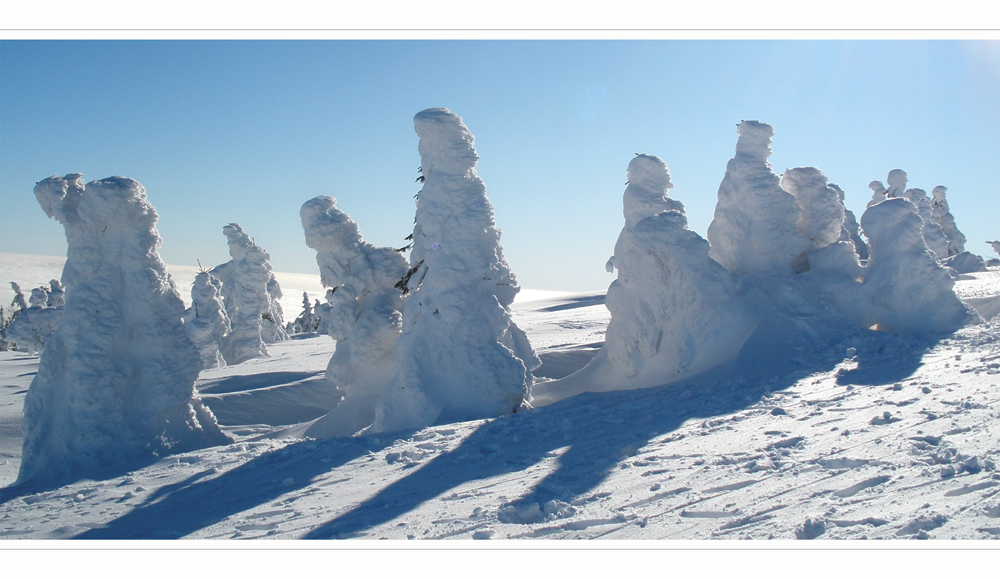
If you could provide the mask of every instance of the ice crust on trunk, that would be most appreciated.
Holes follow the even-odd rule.
[[[625,223],[617,242],[612,262],[618,270],[618,277],[608,289],[606,304],[611,316],[604,345],[591,362],[575,374],[540,385],[538,402],[545,403],[581,392],[640,388],[669,383],[700,372],[735,358],[760,319],[747,301],[738,295],[737,286],[726,269],[709,257],[709,243],[688,227],[683,204],[666,196],[672,186],[667,166],[659,157],[639,154],[628,164],[628,184],[623,197]]]
[[[953,331],[967,324],[978,320],[978,315],[957,298],[953,290],[954,281],[928,248],[924,236],[924,226],[916,205],[904,198],[891,198],[868,208],[861,219],[861,225],[870,242],[871,256],[865,272],[863,289],[869,308],[866,325],[876,325],[883,330],[911,332]]]
[[[322,309],[323,330],[337,341],[336,349],[327,367],[326,379],[345,396],[335,408],[312,424],[304,435],[319,438],[350,435],[370,426],[375,420],[375,408],[394,374],[393,357],[401,331],[403,306],[406,300],[396,285],[409,268],[405,258],[392,248],[378,247],[363,240],[358,225],[344,212],[337,207],[335,197],[320,196],[303,203],[300,214],[307,245],[315,250],[322,283],[328,289],[328,305]]]
[[[265,344],[287,339],[287,334],[284,330],[280,303],[281,291],[277,281],[272,272],[268,253],[254,242],[237,223],[230,223],[223,228],[232,260],[214,268],[209,272],[223,283],[223,298],[226,312],[231,322],[231,331],[223,341],[221,350],[227,364],[238,364],[250,359],[269,355]]]
[[[411,294],[403,313],[402,332],[395,350],[393,379],[377,409],[375,430],[387,431],[424,426],[443,421],[468,420],[514,412],[528,397],[532,379],[530,371],[540,364],[525,335],[511,320],[509,307],[519,289],[515,277],[503,256],[500,238],[483,182],[474,170],[479,157],[474,148],[474,138],[460,118],[445,108],[420,111],[414,118],[424,184],[418,195],[410,263],[415,270],[408,283]]]
[[[793,196],[781,188],[778,177],[772,170],[767,160],[771,152],[770,146],[773,130],[772,126],[756,121],[743,121],[738,126],[738,138],[735,155],[729,162],[718,192],[718,199],[713,220],[707,231],[711,257],[732,273],[744,273],[768,271],[781,272],[804,271],[804,255],[810,247],[810,242],[797,227],[801,208]]]
[[[183,304],[156,251],[161,241],[154,225],[158,217],[139,182],[119,176],[84,184],[80,173],[63,177],[53,176],[38,183],[33,191],[44,212],[64,225],[69,249],[62,276],[67,292],[63,323],[48,341],[24,402],[24,444],[17,484],[44,482],[95,472],[101,468],[229,442],[195,392],[194,383],[200,368],[199,358],[182,325]]]
[[[206,271],[202,271],[196,276],[191,292],[192,306],[185,311],[184,316],[185,330],[189,338],[198,350],[203,369],[227,366],[220,350],[220,345],[229,333],[231,325],[223,303],[222,292],[222,282]]]

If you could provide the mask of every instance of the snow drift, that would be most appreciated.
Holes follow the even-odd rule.
[[[371,425],[375,418],[375,408],[393,376],[393,355],[401,332],[404,297],[396,286],[409,268],[404,257],[392,248],[378,247],[363,240],[358,225],[336,206],[336,199],[322,195],[304,203],[300,211],[307,246],[315,250],[322,284],[332,290],[328,295],[328,306],[322,309],[323,330],[338,343],[326,371],[326,379],[345,396],[333,410],[309,427],[305,435],[318,438],[350,435]]]
[[[17,484],[44,482],[95,471],[108,466],[229,442],[195,393],[194,382],[201,366],[197,351],[186,336],[181,320],[184,306],[156,251],[161,241],[155,227],[157,215],[139,182],[122,177],[112,177],[84,185],[81,174],[49,177],[36,185],[34,192],[44,212],[65,226],[69,254],[61,277],[67,289],[63,323],[47,343],[24,403],[24,444]]]
[[[394,355],[395,375],[376,411],[375,430],[386,431],[429,425],[436,422],[462,420],[512,413],[527,399],[532,379],[530,371],[541,364],[524,334],[511,320],[509,307],[519,289],[514,275],[504,258],[492,207],[475,169],[478,159],[473,136],[458,116],[446,109],[436,108],[419,112],[414,119],[424,183],[418,195],[410,261],[412,273],[406,283],[411,295],[403,311],[402,330]]]
[[[689,228],[683,204],[667,195],[672,185],[666,164],[659,157],[638,154],[628,165],[628,182],[623,201],[625,224],[617,241],[613,258],[608,262],[618,269],[618,277],[608,289],[606,304],[611,316],[604,345],[591,362],[578,372],[562,379],[540,384],[536,390],[536,403],[544,404],[585,391],[602,391],[640,388],[665,384],[699,373],[735,357],[756,325],[758,317],[743,298],[737,296],[737,287],[724,268],[709,257],[709,243]]]

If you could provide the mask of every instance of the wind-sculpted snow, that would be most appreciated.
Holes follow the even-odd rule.
[[[222,299],[222,282],[204,270],[196,276],[191,292],[192,306],[185,311],[184,316],[185,330],[189,338],[198,350],[203,368],[213,368],[227,365],[220,351],[220,345],[230,333],[231,325]]]
[[[317,251],[316,259],[323,285],[333,290],[328,296],[328,305],[322,309],[323,330],[338,342],[326,371],[326,380],[345,397],[336,407],[317,421],[306,431],[306,435],[318,438],[351,435],[371,425],[375,418],[375,407],[393,376],[393,355],[401,332],[402,312],[405,299],[396,285],[409,269],[404,257],[392,248],[378,247],[363,240],[358,225],[336,206],[336,198],[321,196],[305,202],[300,211],[307,246]]]
[[[603,391],[639,388],[666,384],[703,371],[735,357],[754,328],[758,318],[745,299],[737,296],[736,285],[723,267],[709,257],[709,243],[688,228],[683,203],[666,196],[672,186],[666,165],[659,157],[638,154],[628,165],[628,182],[623,201],[625,224],[617,242],[612,261],[619,274],[608,290],[606,304],[611,316],[604,345],[591,362],[579,372],[562,379],[542,384],[536,394],[536,402],[544,404],[585,391]]]
[[[795,198],[780,187],[779,180],[767,160],[771,153],[770,146],[773,129],[770,125],[755,121],[743,121],[738,126],[739,135],[735,155],[728,163],[725,176],[720,186],[714,218],[708,229],[707,237],[711,245],[710,256],[732,273],[747,273],[763,271],[788,272],[805,270],[804,257],[811,243],[797,228],[801,208]]]
[[[826,176],[816,167],[798,167],[785,171],[780,180],[780,188],[794,196],[801,209],[797,222],[798,230],[811,242],[813,249],[819,249],[839,240],[844,227],[845,211],[838,189],[828,185]]]
[[[514,275],[505,260],[485,187],[474,168],[479,157],[473,147],[474,139],[460,118],[446,109],[438,108],[419,112],[414,119],[424,183],[418,195],[410,263],[414,269],[406,287],[412,293],[403,311],[402,332],[395,351],[395,376],[376,412],[375,429],[385,431],[428,425],[437,422],[493,416],[513,412],[528,398],[532,371],[540,363],[524,333],[511,321],[509,307],[519,289]]]
[[[934,222],[941,226],[942,230],[948,241],[948,256],[952,256],[957,255],[965,251],[965,244],[967,240],[965,236],[957,227],[954,216],[951,214],[949,204],[946,197],[947,188],[939,185],[932,190],[932,218]]]
[[[877,324],[879,329],[910,332],[953,331],[977,319],[977,315],[958,299],[953,290],[954,282],[925,244],[925,228],[916,206],[905,198],[891,198],[867,209],[861,220],[861,225],[870,242],[871,256],[864,275],[864,292],[870,307],[867,324]]]
[[[69,254],[62,275],[67,291],[63,323],[47,342],[38,368],[24,401],[24,445],[17,483],[40,483],[93,472],[102,468],[230,441],[193,391],[200,366],[198,355],[182,327],[183,304],[156,251],[161,241],[155,228],[156,213],[138,182],[120,176],[84,184],[80,173],[61,178],[54,176],[37,183],[34,192],[45,213],[65,226]]]
[[[287,339],[280,305],[281,289],[271,270],[269,254],[255,243],[237,223],[230,223],[223,228],[232,260],[214,268],[209,272],[223,283],[223,296],[226,312],[231,322],[231,331],[222,343],[222,352],[227,364],[238,364],[253,358],[268,356],[266,344]]]

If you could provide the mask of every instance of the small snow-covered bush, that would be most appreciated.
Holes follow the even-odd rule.
[[[210,411],[202,405],[193,387],[200,368],[199,355],[185,333],[181,320],[184,306],[157,252],[161,240],[155,228],[156,213],[139,182],[119,176],[84,184],[81,174],[71,174],[64,177],[53,176],[38,183],[33,191],[44,212],[64,225],[69,249],[62,277],[68,288],[63,322],[48,341],[24,401],[24,443],[17,483],[44,482],[93,472],[105,467],[228,442]]]

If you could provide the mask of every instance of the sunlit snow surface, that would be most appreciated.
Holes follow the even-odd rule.
[[[707,538],[802,539],[1000,539],[1000,317],[946,337],[864,332],[834,346],[790,351],[762,377],[702,376],[666,387],[581,395],[515,415],[390,434],[318,441],[294,438],[307,422],[323,414],[337,399],[325,388],[322,373],[334,347],[329,337],[300,337],[271,346],[271,357],[202,372],[197,386],[236,443],[136,465],[57,488],[0,491],[0,539],[111,538],[278,538],[501,539],[524,538],[693,539]],[[515,322],[525,330],[544,363],[536,375],[554,379],[583,365],[599,348],[608,319],[602,295],[524,291],[513,307]],[[0,487],[14,482],[20,451],[20,407],[38,359],[3,351],[0,355]],[[991,300],[1000,293],[1000,269],[958,279],[955,288],[960,297]]]

